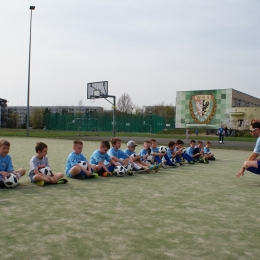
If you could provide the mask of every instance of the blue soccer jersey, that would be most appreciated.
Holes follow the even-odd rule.
[[[204,154],[211,154],[211,152],[209,148],[205,147],[203,149]]]
[[[117,158],[120,159],[124,159],[128,158],[128,155],[125,153],[120,149],[117,150],[112,147],[112,148],[109,149],[107,153],[108,153],[108,155],[112,157],[112,156]]]
[[[76,152],[71,152],[68,157],[66,163],[66,171],[65,169],[66,174],[69,173],[70,169],[74,166],[81,162],[82,161],[88,162],[87,161],[87,160],[83,154],[82,153],[78,154],[74,153]]]
[[[1,155],[0,158],[0,171],[9,172],[13,172],[14,170],[12,163],[12,161],[11,156],[7,155],[3,157]]]
[[[260,137],[258,137],[256,144],[254,148],[253,152],[260,154]]]
[[[194,154],[195,147],[190,147],[186,149],[186,154],[187,154],[192,157]]]
[[[97,150],[93,152],[90,158],[90,162],[91,164],[95,164],[95,165],[99,163],[100,162],[106,162],[104,161],[110,162],[111,158],[107,153],[103,154],[98,150]]]
[[[143,149],[140,150],[139,155],[142,157],[146,155],[147,153],[148,155],[148,150],[143,148]]]
[[[135,151],[130,151],[129,149],[125,149],[124,152],[127,156],[132,156],[130,155],[135,154]]]
[[[154,153],[159,153],[159,148],[157,147],[152,148],[151,146],[151,154]]]
[[[168,148],[167,150],[167,154],[169,158],[171,158],[174,152],[174,148],[172,149]]]

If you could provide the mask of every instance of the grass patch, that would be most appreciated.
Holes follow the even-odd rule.
[[[105,138],[111,138],[114,134],[111,132],[88,132],[80,131],[82,132],[76,131],[54,131],[44,130],[30,129],[30,137],[51,138],[74,139],[83,139],[89,137],[93,137],[94,140],[96,136],[101,136]],[[121,132],[116,132],[116,136],[121,137],[127,137],[132,138],[136,137],[153,138],[178,139],[186,139],[185,134],[171,134],[159,133],[155,134],[147,133],[143,133]],[[0,128],[0,135],[4,137],[26,137],[26,129],[12,129]],[[255,138],[249,137],[225,137],[225,141],[240,141],[255,142]],[[196,139],[205,140],[218,140],[218,136],[214,135],[201,135],[197,136],[193,134],[194,135],[190,135],[190,139],[192,138]]]
[[[250,152],[218,150],[212,150],[218,159],[208,165],[204,164],[188,165],[174,169],[165,169],[155,173],[122,177],[100,178],[81,181],[69,179],[68,185],[48,185],[40,187],[30,183],[28,176],[24,176],[15,189],[1,189],[0,207],[2,222],[0,236],[1,245],[0,252],[2,259],[71,259],[182,259],[259,259],[260,250],[258,242],[260,238],[259,229],[260,222],[259,215],[259,176],[248,173],[242,178],[234,178],[243,160],[249,156]],[[67,140],[10,137],[11,146],[10,155],[12,155],[15,168],[24,167],[28,171],[30,158],[34,155],[34,147],[36,142],[40,140],[48,144],[50,166],[54,172],[64,170],[66,158],[71,150],[72,142]],[[84,142],[83,153],[88,157],[98,146],[98,142]]]

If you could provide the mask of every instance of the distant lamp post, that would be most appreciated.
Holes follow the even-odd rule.
[[[28,82],[27,99],[27,123],[26,132],[26,136],[29,137],[29,115],[30,117],[29,109],[29,105],[30,89],[30,67],[31,51],[31,35],[32,19],[32,10],[35,10],[35,6],[30,6],[31,13],[30,20],[30,30],[29,47],[29,57],[28,74]]]

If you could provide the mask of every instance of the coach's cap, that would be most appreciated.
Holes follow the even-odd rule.
[[[132,140],[130,140],[129,142],[128,140],[127,147],[134,147],[138,145]]]

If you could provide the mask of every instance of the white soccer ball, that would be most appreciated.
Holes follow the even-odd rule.
[[[128,174],[129,175],[133,175],[133,167],[131,163],[129,163],[126,167],[125,165],[125,169]]]
[[[114,173],[119,177],[123,177],[125,175],[126,171],[125,167],[121,165],[120,166],[116,166],[114,170]]]
[[[83,168],[87,170],[88,166],[88,163],[85,161],[78,161],[78,164],[83,167]]]
[[[222,141],[219,141],[219,143],[222,143]]]
[[[12,173],[11,173],[9,174],[8,174],[4,180],[4,183],[7,188],[13,188],[17,186],[18,182],[18,180],[16,176]]]
[[[164,146],[160,146],[159,149],[159,153],[167,153],[167,148]]]
[[[53,176],[52,170],[47,166],[46,167],[39,169],[39,172],[47,176]]]
[[[130,156],[134,158],[138,156],[137,155],[136,153],[132,153],[134,154],[130,154],[132,155]]]
[[[147,163],[148,161],[151,165],[154,161],[154,156],[150,155],[148,155],[147,159]]]
[[[183,148],[182,151],[182,153],[186,153],[186,148]]]

